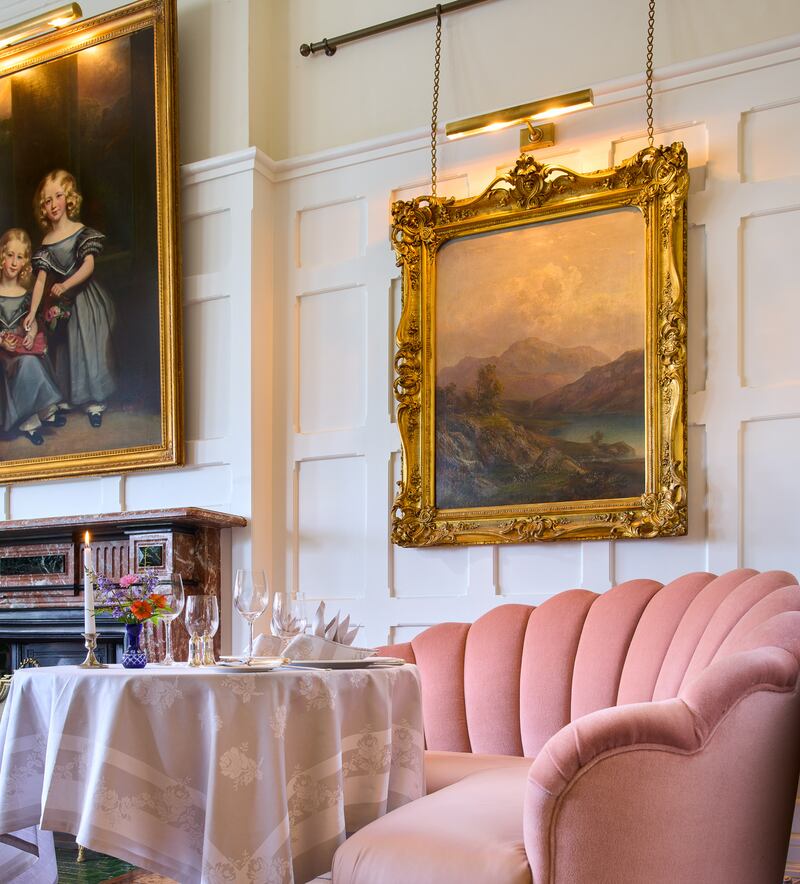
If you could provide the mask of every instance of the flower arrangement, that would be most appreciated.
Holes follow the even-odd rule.
[[[48,324],[51,331],[54,331],[59,320],[66,320],[71,316],[70,311],[60,305],[56,304],[51,306],[45,311],[44,318]]]
[[[114,583],[109,577],[92,575],[92,581],[96,588],[95,597],[97,611],[110,614],[125,624],[139,624],[149,621],[157,623],[164,614],[171,613],[171,608],[167,602],[166,595],[156,592],[160,578],[152,571],[148,570],[140,574],[127,574],[120,578],[119,583]]]

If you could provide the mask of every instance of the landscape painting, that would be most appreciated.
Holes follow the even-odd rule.
[[[622,208],[452,239],[438,251],[435,302],[435,504],[441,510],[641,497],[645,490],[645,223],[639,208]]]
[[[391,538],[399,547],[424,547],[460,544],[506,544],[679,536],[687,533],[686,308],[686,197],[688,190],[688,156],[682,143],[648,147],[612,168],[582,173],[523,154],[512,168],[503,169],[477,195],[461,199],[424,195],[393,203],[391,242],[402,273],[402,300],[396,335],[393,390],[401,446],[400,477],[391,510]]]

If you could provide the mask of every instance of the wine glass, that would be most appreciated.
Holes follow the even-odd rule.
[[[203,639],[209,629],[211,612],[207,602],[208,597],[204,595],[192,595],[187,598],[186,602],[184,619],[186,627],[190,637],[188,665],[194,667],[202,665],[203,659],[202,651]]]
[[[301,597],[293,597],[287,592],[276,592],[273,599],[272,620],[272,628],[274,633],[281,638],[290,640],[306,630],[308,623],[305,600]]]
[[[213,649],[213,638],[217,632],[219,627],[219,608],[218,601],[215,595],[203,595],[207,609],[206,614],[207,628],[202,637],[203,665],[215,665],[215,661]]]
[[[254,570],[238,569],[235,576],[234,589],[234,604],[237,611],[249,625],[249,643],[246,661],[248,665],[252,659],[253,643],[253,627],[255,620],[265,612],[269,604],[269,591],[266,577],[263,570]]]
[[[161,665],[173,665],[175,661],[172,655],[171,628],[172,622],[180,615],[184,608],[185,598],[182,576],[176,572],[159,577],[158,589],[166,598],[166,603],[170,609],[169,613],[162,614],[161,618],[165,624],[165,655]]]

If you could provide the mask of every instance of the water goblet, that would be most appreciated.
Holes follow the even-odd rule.
[[[210,612],[204,595],[192,595],[187,598],[186,602],[184,619],[186,627],[190,637],[188,663],[189,667],[197,667],[202,665],[203,660],[202,649],[203,637],[209,628],[209,616]]]
[[[308,623],[305,599],[301,596],[293,597],[287,592],[276,592],[273,598],[272,621],[272,627],[274,634],[281,638],[289,640],[306,631]]]
[[[182,578],[179,573],[175,572],[159,577],[158,591],[165,596],[169,612],[160,615],[165,624],[165,655],[161,665],[173,665],[175,661],[172,655],[171,629],[172,623],[183,611],[185,600],[185,596]]]
[[[269,604],[269,591],[267,581],[263,570],[254,570],[238,569],[235,576],[234,587],[234,605],[237,611],[249,625],[249,643],[246,661],[248,665],[252,659],[253,643],[253,628],[255,620],[265,612]]]
[[[142,633],[142,645],[147,656],[147,664],[160,665],[162,661],[165,647],[165,640],[164,636],[166,624],[163,618],[157,621],[149,620],[144,622]]]
[[[207,630],[203,633],[202,640],[203,665],[211,666],[216,665],[213,649],[213,638],[217,632],[219,627],[219,609],[217,597],[213,595],[204,595],[206,610]]]

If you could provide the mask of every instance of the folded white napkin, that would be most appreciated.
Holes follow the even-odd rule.
[[[253,645],[253,656],[286,656],[283,652],[289,641],[273,635],[261,634],[255,637]],[[243,654],[247,654],[247,647],[244,648]]]
[[[371,656],[375,653],[374,649],[354,647],[350,645],[338,643],[316,635],[307,635],[301,634],[292,639],[284,650],[283,655],[293,660],[359,660]]]
[[[337,612],[334,618],[326,623],[325,610],[325,602],[321,600],[315,616],[312,630],[314,635],[341,645],[351,645],[360,627],[357,625],[349,629],[350,619],[349,615],[340,621],[341,612]]]
[[[254,656],[283,656],[292,660],[361,660],[374,654],[374,649],[355,647],[334,642],[316,635],[301,634],[289,640],[270,635],[261,634],[254,640],[253,651]]]

